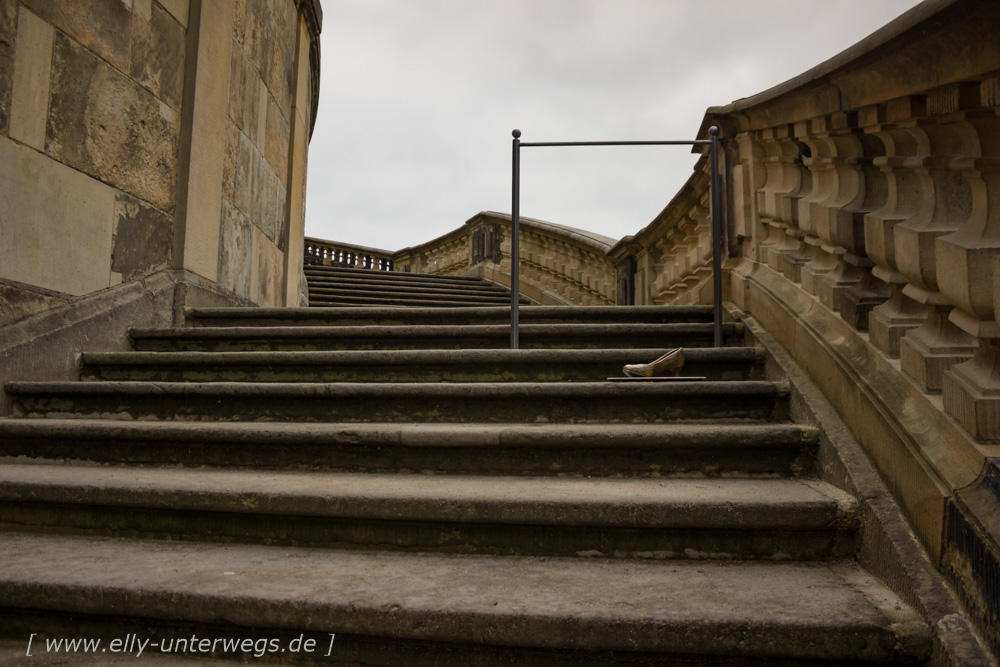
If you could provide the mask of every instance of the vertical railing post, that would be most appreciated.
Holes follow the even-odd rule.
[[[519,188],[520,156],[520,130],[514,129],[512,133],[513,138],[512,147],[512,222],[511,245],[511,326],[510,349],[519,349]]]
[[[711,174],[710,190],[711,194],[711,226],[713,250],[713,267],[714,347],[721,347],[723,343],[722,338],[722,272],[723,236],[721,210],[721,181],[719,167],[719,129],[716,125],[709,128],[711,140],[710,152]]]

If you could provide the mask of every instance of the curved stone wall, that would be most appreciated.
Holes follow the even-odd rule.
[[[843,54],[768,92],[708,111],[702,129],[719,124],[726,138],[726,217],[730,251],[732,300],[771,331],[818,383],[886,478],[927,547],[964,596],[995,650],[1000,645],[1000,552],[1000,484],[1000,365],[1000,241],[1000,180],[996,176],[1000,156],[1000,3],[937,0],[923,3]]]

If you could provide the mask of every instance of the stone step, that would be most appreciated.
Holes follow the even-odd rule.
[[[444,325],[376,326],[368,325],[346,326],[303,326],[196,327],[169,329],[132,329],[130,335],[135,349],[143,351],[221,351],[451,349],[489,349],[510,347],[510,325],[477,325],[455,326]],[[524,324],[520,326],[520,346],[525,349],[576,349],[712,347],[713,326],[709,324],[671,324]],[[743,335],[743,324],[726,322],[723,326],[724,343],[729,346],[739,345]]]
[[[384,296],[371,296],[336,293],[321,294],[314,296],[310,292],[310,303],[318,307],[418,307],[441,308],[474,307],[488,305],[509,304],[509,297],[489,297],[471,298],[456,296],[451,297],[429,295],[422,297],[398,296],[392,296],[388,293]],[[523,298],[521,303],[529,303]]]
[[[390,289],[379,287],[370,289],[354,286],[316,286],[310,285],[309,292],[310,296],[333,298],[343,297],[362,298],[395,298],[415,300],[429,300],[433,301],[453,299],[471,302],[482,302],[484,306],[493,303],[510,303],[510,295],[499,291],[486,292],[457,289],[403,288],[394,287]]]
[[[423,383],[337,383],[139,382],[10,382],[5,388],[15,401],[15,415],[33,417],[92,417],[127,419],[201,419],[273,421],[416,422],[657,423],[700,420],[743,421],[784,421],[788,418],[787,389],[771,382],[758,381],[533,383],[529,382]]]
[[[495,381],[595,381],[621,376],[623,365],[653,361],[665,353],[666,349],[607,350],[497,349],[490,350],[407,350],[232,352],[155,352],[85,353],[81,355],[81,378],[95,380],[287,382],[292,381],[325,382],[422,382],[490,380]],[[693,348],[685,354],[684,376],[705,376],[714,380],[761,379],[763,368],[763,352],[748,348]]]
[[[0,544],[0,621],[11,636],[42,632],[56,634],[81,627],[108,641],[129,631],[161,641],[173,637],[247,636],[276,638],[275,654],[304,632],[314,639],[314,653],[285,656],[294,659],[334,660],[342,664],[418,665],[546,665],[679,664],[696,665],[909,663],[930,657],[931,632],[912,608],[852,562],[666,561],[382,552],[33,534],[8,532]]]
[[[95,531],[99,534],[294,544],[320,546],[546,556],[591,556],[633,558],[821,559],[852,554],[856,507],[851,497],[827,484],[809,479],[604,479],[447,475],[384,474],[160,468],[0,462],[0,524],[13,529]]]
[[[812,469],[820,433],[815,428],[794,424],[487,424],[208,422],[49,419],[0,419],[0,456],[191,466],[223,466],[381,472],[417,471],[421,472],[507,475],[733,477],[808,475]]]
[[[508,306],[426,310],[393,308],[208,308],[187,309],[186,315],[189,325],[194,327],[253,326],[388,325],[433,325],[510,324],[510,310]],[[573,324],[655,324],[710,323],[714,320],[712,306],[550,306],[530,305],[519,308],[519,319],[522,323]]]
[[[459,283],[430,280],[409,279],[399,280],[372,280],[365,277],[332,277],[308,275],[308,283],[311,288],[354,289],[366,291],[376,290],[385,292],[398,293],[417,291],[428,291],[465,294],[503,294],[509,298],[510,294],[508,290],[496,284],[485,282],[463,282]]]
[[[350,278],[390,283],[399,282],[417,283],[422,282],[431,282],[443,284],[476,285],[494,285],[480,278],[467,276],[427,274],[423,273],[412,273],[397,271],[383,271],[314,265],[305,265],[304,270],[307,277],[319,277],[352,279]]]

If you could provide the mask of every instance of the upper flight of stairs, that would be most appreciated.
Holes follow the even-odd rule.
[[[316,307],[345,306],[396,306],[449,307],[484,306],[510,304],[511,297],[509,291],[493,283],[474,277],[444,276],[334,267],[306,264],[305,271],[309,292],[309,305]]]
[[[160,642],[182,636],[275,638],[282,647],[303,634],[316,640],[316,652],[268,656],[364,665],[698,665],[913,664],[928,659],[932,634],[916,612],[857,564],[858,500],[817,476],[818,429],[790,422],[788,381],[767,378],[763,349],[743,345],[743,324],[726,324],[727,347],[712,349],[710,308],[523,308],[522,350],[503,350],[505,308],[355,309],[211,309],[190,311],[188,327],[131,333],[135,352],[81,355],[79,382],[11,382],[18,414],[0,423],[0,626],[5,637],[22,640],[32,633],[113,638],[129,632]],[[626,363],[650,361],[677,344],[688,348],[685,375],[704,375],[702,382],[606,381]]]

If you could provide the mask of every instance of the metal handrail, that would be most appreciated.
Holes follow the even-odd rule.
[[[520,148],[525,147],[616,146],[677,145],[695,146],[701,145],[710,147],[711,190],[711,222],[713,255],[714,347],[722,347],[722,295],[721,272],[722,242],[720,175],[718,161],[719,127],[713,126],[709,128],[710,140],[637,141],[546,142],[520,142],[521,130],[513,129],[512,164],[512,223],[511,246],[511,349],[519,349],[519,261]]]

